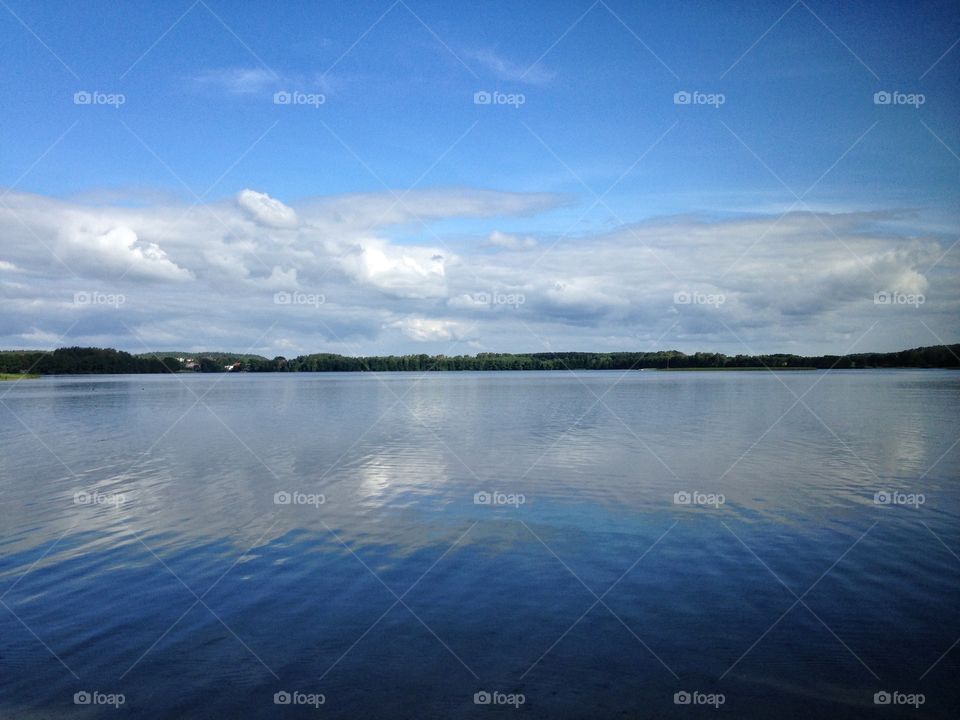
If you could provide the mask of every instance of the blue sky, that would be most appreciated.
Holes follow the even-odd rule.
[[[3,115],[0,121],[0,218],[8,231],[0,247],[3,347],[46,347],[68,332],[70,343],[279,351],[374,352],[650,348],[843,352],[874,324],[856,349],[889,349],[957,340],[956,242],[960,193],[959,9],[953,3],[690,3],[651,7],[613,0],[456,4],[416,0],[344,3],[26,3],[7,0],[0,10]],[[306,318],[262,299],[267,291],[324,294],[323,308]],[[524,295],[522,306],[477,315],[468,297],[500,292]],[[123,308],[76,304],[76,291],[123,295]],[[710,307],[679,307],[672,296],[699,290],[726,300]],[[874,302],[877,291],[924,298],[892,308]],[[475,104],[480,91],[521,98],[513,104]],[[275,104],[281,90],[323,100],[308,104]],[[675,93],[685,91],[714,104],[675,104]],[[105,104],[77,104],[75,94],[96,92]],[[891,104],[875,104],[877,92],[899,93]]]

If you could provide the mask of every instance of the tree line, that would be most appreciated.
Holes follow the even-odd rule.
[[[255,355],[223,353],[171,354],[132,354],[114,349],[71,347],[48,351],[0,351],[0,373],[71,374],[117,374],[183,372],[297,372],[490,371],[671,369],[802,368],[829,369],[918,367],[923,368],[941,368],[960,367],[960,344],[949,346],[922,347],[891,353],[863,353],[848,355],[803,356],[790,354],[734,355],[700,352],[688,354],[677,351],[593,353],[589,352],[552,352],[523,354],[485,353],[452,356],[427,354],[354,357],[327,353],[304,355],[289,359],[279,356],[272,359]]]
[[[103,374],[158,373],[169,372],[168,367],[154,357],[138,356],[122,351],[103,348],[68,347],[49,351],[0,351],[0,373],[17,373],[28,372],[38,374]]]

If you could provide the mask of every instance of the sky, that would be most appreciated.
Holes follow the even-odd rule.
[[[61,3],[1,0],[0,22],[0,349],[110,346],[134,352],[216,350],[290,356],[314,352],[369,354],[648,350],[823,353],[886,351],[960,341],[960,7],[953,3],[770,1],[655,4],[602,0],[455,3],[423,0],[258,3],[206,1]]]

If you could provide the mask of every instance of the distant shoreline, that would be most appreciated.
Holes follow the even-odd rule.
[[[823,369],[812,366],[794,366],[774,367],[764,366],[759,366],[712,367],[685,367],[663,368],[652,368],[659,372],[729,372],[752,371],[815,371]],[[843,368],[846,369],[896,369],[894,368]]]
[[[735,355],[701,352],[689,354],[674,350],[647,352],[550,352],[519,354],[503,353],[479,353],[475,355],[417,355],[353,357],[328,353],[320,353],[290,358],[216,352],[189,353],[169,351],[136,355],[108,348],[62,348],[52,351],[0,351],[0,374],[10,375],[6,379],[22,379],[28,375],[201,373],[250,372],[414,372],[596,370],[721,371],[801,371],[841,369],[960,368],[960,344],[916,348],[890,353],[863,353],[844,355],[804,356],[788,354]]]
[[[427,375],[451,375],[471,373],[491,374],[504,373],[527,375],[549,373],[565,374],[570,373],[636,373],[647,372],[657,374],[681,373],[734,374],[767,372],[777,374],[782,372],[793,373],[855,373],[869,371],[889,372],[910,370],[919,371],[960,371],[960,367],[867,367],[845,368],[787,367],[758,367],[710,368],[644,368],[622,369],[542,369],[520,370],[499,369],[431,370],[364,370],[308,371],[277,373],[261,373],[233,372],[220,374],[252,376],[304,376],[356,374],[360,375],[399,374],[414,374],[420,377]],[[168,375],[176,377],[209,375],[211,373],[197,373],[190,371],[171,372],[72,372],[37,374],[0,374],[0,381],[14,383],[21,380],[34,380],[42,378],[75,378],[109,376],[163,377]]]

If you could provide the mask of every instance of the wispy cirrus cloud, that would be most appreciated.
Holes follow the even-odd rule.
[[[491,48],[464,49],[463,54],[468,60],[480,65],[486,72],[492,74],[494,78],[505,81],[525,83],[533,85],[544,85],[554,80],[555,74],[540,62],[533,64],[516,61]]]
[[[262,67],[235,67],[231,68],[210,69],[202,71],[192,78],[193,82],[202,87],[237,95],[255,95],[275,90],[282,80],[277,74]]]

